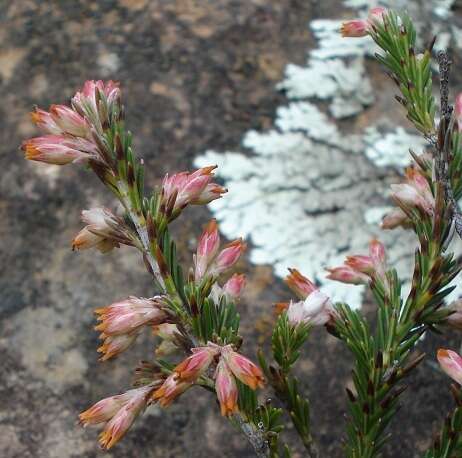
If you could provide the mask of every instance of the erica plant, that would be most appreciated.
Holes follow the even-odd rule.
[[[216,221],[206,224],[190,267],[183,268],[178,261],[175,243],[170,234],[170,225],[188,205],[203,205],[222,197],[227,190],[213,182],[215,166],[165,176],[159,188],[147,193],[144,187],[144,162],[135,158],[131,133],[126,131],[120,86],[115,82],[87,81],[72,99],[71,106],[53,105],[46,111],[37,108],[31,117],[45,135],[23,142],[26,159],[61,165],[79,163],[92,171],[119,201],[122,210],[95,208],[82,211],[84,226],[71,243],[74,250],[95,248],[104,253],[126,244],[139,251],[153,282],[153,297],[143,298],[131,296],[96,310],[102,362],[128,350],[144,328],[149,327],[160,340],[153,360],[142,362],[135,371],[135,386],[121,394],[102,399],[78,416],[83,426],[101,424],[100,445],[107,450],[116,444],[146,407],[156,403],[166,408],[187,390],[200,386],[217,398],[221,414],[246,436],[258,457],[292,456],[282,437],[286,411],[310,457],[324,456],[318,451],[311,432],[309,402],[301,392],[292,370],[313,326],[323,326],[346,345],[354,357],[353,380],[354,390],[347,389],[349,414],[346,426],[345,456],[352,458],[377,457],[387,438],[387,426],[393,418],[405,387],[404,379],[426,356],[416,350],[420,338],[428,331],[443,331],[446,325],[462,328],[462,303],[444,304],[461,266],[448,247],[456,233],[462,235],[462,221],[457,203],[462,195],[462,95],[456,98],[454,109],[448,99],[449,60],[445,52],[439,52],[440,105],[438,111],[432,89],[431,57],[434,40],[422,51],[416,49],[416,33],[410,18],[405,14],[374,7],[367,19],[345,22],[340,32],[346,37],[371,37],[382,51],[377,56],[400,91],[396,98],[417,130],[428,140],[428,148],[419,154],[411,151],[413,164],[405,170],[403,183],[392,185],[391,194],[397,208],[383,218],[383,229],[405,228],[414,232],[418,240],[410,293],[406,295],[401,292],[402,281],[394,268],[387,263],[384,246],[377,239],[370,242],[369,254],[349,255],[343,265],[328,268],[328,278],[353,285],[366,284],[376,301],[376,325],[374,329],[359,312],[342,303],[335,304],[314,283],[293,268],[285,281],[296,299],[277,304],[270,356],[258,351],[258,366],[244,355],[236,303],[245,284],[244,275],[229,273],[246,247],[241,239],[222,246]],[[462,457],[462,358],[452,350],[439,349],[437,357],[442,369],[456,382],[451,388],[456,404],[424,457]],[[266,384],[273,400],[260,402],[256,392]]]

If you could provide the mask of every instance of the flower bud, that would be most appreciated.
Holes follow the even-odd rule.
[[[120,247],[120,244],[116,241],[110,240],[103,237],[92,232],[85,226],[75,237],[72,242],[72,249],[82,250],[89,249],[94,247],[98,249],[102,254],[106,253],[110,251],[114,248]]]
[[[207,225],[199,240],[197,251],[195,258],[195,280],[198,281],[202,279],[206,272],[208,267],[217,254],[220,242],[220,239],[216,222],[213,218]]]
[[[329,273],[326,278],[344,283],[358,285],[364,284],[368,284],[370,279],[367,275],[360,272],[350,267],[346,265],[340,267],[332,268],[328,268],[327,270]]]
[[[107,335],[103,333],[100,335],[100,339],[103,340],[103,344],[96,351],[103,354],[100,359],[100,361],[105,361],[117,356],[123,352],[131,346],[135,341],[139,335],[139,331],[136,331],[130,334],[112,335]]]
[[[240,297],[241,293],[245,286],[246,279],[244,274],[233,274],[231,278],[225,283],[222,289],[223,294],[227,295],[231,300],[235,300]]]
[[[187,382],[180,380],[176,374],[172,373],[164,382],[160,388],[153,393],[153,399],[157,401],[162,407],[166,407],[171,404],[174,400],[192,386],[194,384],[191,382]]]
[[[79,423],[85,427],[89,425],[94,425],[105,422],[109,421],[125,403],[124,395],[116,395],[101,400],[85,411],[79,414]]]
[[[419,208],[427,214],[432,215],[435,207],[435,201],[429,184],[425,177],[420,172],[417,168],[411,168],[406,169],[406,183],[391,185],[392,192],[391,195],[394,200],[405,210],[409,208]]]
[[[216,275],[218,275],[232,267],[237,261],[246,248],[246,244],[241,240],[243,239],[238,239],[226,245],[224,249],[219,253],[214,262],[210,270]]]
[[[407,215],[399,208],[397,208],[392,210],[383,217],[381,224],[381,228],[386,230],[390,230],[400,226],[404,228],[408,228],[411,227],[411,221]]]
[[[354,256],[347,256],[345,264],[350,267],[354,270],[368,275],[374,272],[375,268],[373,260],[370,256],[360,255],[356,255]]]
[[[368,33],[368,25],[369,27],[368,21],[359,19],[352,20],[343,22],[340,30],[342,37],[365,37]]]
[[[238,406],[237,402],[238,398],[238,391],[236,382],[231,372],[226,363],[223,359],[220,359],[215,374],[215,387],[218,400],[220,404],[221,414],[224,416],[230,416],[238,410]]]
[[[166,319],[167,315],[159,306],[159,302],[155,300],[133,297],[129,297],[128,299],[114,303],[106,307],[96,309],[95,312],[98,316],[98,319],[101,323],[96,326],[95,329],[102,332],[106,335],[117,335],[130,333],[145,325],[159,324]]]
[[[60,129],[64,132],[68,133],[77,137],[85,137],[89,135],[89,128],[88,124],[82,116],[81,116],[72,109],[66,106],[62,105],[52,105],[50,108],[50,113],[53,120]]]
[[[222,357],[226,363],[229,369],[237,379],[254,390],[258,387],[262,388],[264,385],[264,379],[262,371],[252,362],[250,360],[236,352],[232,348],[230,344],[222,348]]]
[[[307,296],[307,298],[303,301],[295,302],[291,302],[288,307],[287,314],[289,321],[293,326],[303,323],[315,326],[322,326],[329,322],[335,312],[329,297],[320,291],[319,290],[315,290]]]
[[[373,25],[383,25],[384,21],[384,17],[387,13],[387,9],[383,7],[375,7],[371,9],[370,10],[368,14],[368,20],[369,28]]]
[[[192,199],[190,203],[193,205],[204,205],[222,197],[222,194],[226,193],[227,189],[221,186],[216,183],[208,183],[204,189],[196,198]]]
[[[300,273],[297,269],[293,269],[289,268],[290,273],[285,279],[287,286],[301,299],[305,299],[310,294],[317,289],[314,283]]]
[[[101,232],[109,231],[110,227],[110,222],[114,220],[115,218],[111,211],[105,208],[101,207],[97,207],[89,210],[82,210],[82,219],[87,225],[91,225],[95,229]]]
[[[133,245],[133,240],[130,233],[122,219],[116,216],[108,209],[102,207],[99,207],[88,210],[83,210],[81,218],[87,225],[77,234],[72,243],[73,249],[87,249],[95,247],[104,253],[109,251],[116,247],[120,247],[120,243],[127,245]]]
[[[360,19],[356,19],[344,22],[341,27],[341,33],[343,37],[364,37],[370,33],[374,26],[383,25],[384,21],[384,15],[387,14],[387,10],[382,7],[376,7],[369,10],[368,16],[366,20]]]
[[[34,112],[31,113],[32,121],[36,124],[38,128],[45,132],[46,134],[59,135],[64,133],[62,129],[57,125],[50,113],[40,109],[36,108]]]
[[[54,135],[48,135],[46,136],[33,138],[25,141],[21,147],[25,154],[26,159],[58,165],[63,165],[75,162],[86,162],[91,156],[87,153],[79,149],[80,143],[77,142],[64,136]]]
[[[385,265],[386,260],[385,249],[384,245],[377,239],[373,239],[369,245],[369,255],[371,259],[375,269],[377,270],[381,268]]]
[[[459,384],[462,384],[462,357],[455,352],[450,350],[444,349],[439,349],[437,353],[437,358],[441,368],[448,375]]]
[[[209,346],[193,348],[192,351],[193,354],[184,360],[174,368],[173,372],[175,373],[179,380],[187,382],[193,382],[207,370],[214,358],[220,351],[218,346],[214,345],[207,345]]]

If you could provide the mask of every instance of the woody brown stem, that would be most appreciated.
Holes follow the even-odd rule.
[[[241,431],[246,437],[248,441],[254,449],[255,453],[258,458],[268,458],[270,455],[270,450],[268,442],[265,439],[263,433],[252,424],[246,421],[240,413],[236,413],[233,417],[239,427]]]
[[[121,195],[121,201],[128,213],[136,229],[139,238],[143,247],[146,258],[150,268],[150,270],[155,279],[163,291],[165,291],[165,283],[163,279],[158,265],[150,249],[150,242],[145,220],[143,216],[139,214],[133,206],[128,194],[128,188],[126,182],[119,181],[117,185]]]

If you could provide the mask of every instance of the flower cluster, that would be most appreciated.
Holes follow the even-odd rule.
[[[100,338],[104,341],[98,352],[103,353],[101,360],[107,360],[119,354],[128,348],[137,338],[143,326],[150,325],[158,325],[162,323],[167,319],[167,315],[163,309],[163,301],[161,297],[157,297],[152,299],[148,299],[133,297],[127,299],[95,310],[100,322],[94,329],[101,332]]]
[[[197,251],[194,257],[195,271],[194,273],[195,281],[198,282],[207,277],[211,277],[215,278],[230,268],[236,263],[246,247],[246,244],[240,239],[231,242],[219,251],[220,245],[220,238],[217,224],[215,220],[211,220],[205,228],[199,240],[198,244]],[[244,277],[237,277],[227,285],[228,292],[235,293],[239,294],[243,286]]]
[[[153,399],[158,401],[160,405],[165,407],[169,405],[181,394],[193,385],[210,367],[212,362],[216,362],[216,368],[214,373],[215,387],[222,415],[227,416],[235,413],[238,409],[238,391],[235,378],[254,390],[258,387],[262,387],[264,383],[263,375],[260,369],[247,358],[234,351],[231,345],[221,346],[209,342],[207,346],[194,348],[191,355],[175,367],[172,372],[159,389],[154,392]]]
[[[161,199],[163,211],[169,221],[174,220],[187,205],[203,205],[221,197],[228,190],[213,182],[213,171],[217,166],[208,166],[200,169],[192,173],[186,172],[177,173],[171,176],[167,174],[164,178],[162,185],[162,190]]]
[[[420,167],[415,164],[405,170],[405,183],[391,185],[391,196],[398,206],[385,215],[381,224],[382,229],[395,229],[396,227],[411,228],[413,224],[412,222],[416,215],[430,216],[434,215],[435,201],[429,181],[424,175]],[[421,156],[420,160],[426,163],[426,158]]]
[[[379,280],[385,283],[386,275],[386,262],[385,249],[382,243],[374,239],[369,243],[369,255],[360,255],[348,256],[345,261],[344,265],[337,267],[327,269],[329,273],[327,278],[344,283],[355,284],[367,284],[372,280]]]
[[[72,100],[73,109],[63,105],[52,105],[48,112],[37,108],[31,115],[33,121],[46,135],[27,140],[22,145],[26,158],[31,160],[60,165],[76,162],[86,162],[92,159],[97,161],[101,160],[99,146],[95,139],[94,130],[101,135],[103,119],[107,118],[109,112],[113,111],[113,106],[118,103],[120,96],[120,90],[117,83],[110,81],[106,83],[99,81],[87,81],[82,91],[77,93]],[[102,104],[102,97],[106,98],[106,104]]]
[[[156,388],[156,385],[150,385],[130,390],[120,395],[112,396],[101,400],[79,415],[80,422],[83,426],[94,425],[104,423],[104,428],[100,435],[99,441],[102,448],[109,449],[117,443],[125,434],[129,429],[138,415],[142,412],[151,401],[150,396]]]
[[[387,266],[384,246],[377,239],[370,242],[368,255],[348,256],[343,265],[328,269],[328,278],[345,283],[369,285],[377,303],[377,333],[372,333],[365,317],[345,304],[336,304],[311,281],[294,268],[284,280],[298,299],[276,305],[280,313],[271,336],[271,362],[261,350],[258,354],[260,368],[241,354],[243,340],[239,333],[240,317],[236,303],[245,285],[245,276],[237,273],[225,279],[220,277],[237,263],[246,246],[240,238],[222,247],[216,221],[212,219],[205,227],[198,241],[193,267],[185,277],[169,225],[187,206],[206,204],[221,197],[228,190],[213,181],[215,166],[165,176],[161,184],[149,195],[144,194],[144,161],[137,159],[132,147],[132,136],[125,128],[120,88],[116,82],[88,81],[72,99],[71,106],[53,105],[46,111],[36,108],[31,117],[45,135],[24,141],[22,147],[27,159],[55,164],[85,163],[119,201],[123,214],[118,216],[106,207],[82,211],[83,228],[72,241],[73,250],[95,248],[104,253],[122,245],[133,246],[139,250],[158,291],[153,298],[130,297],[96,310],[98,323],[94,329],[100,332],[102,360],[113,358],[128,348],[147,326],[161,342],[154,354],[167,359],[143,361],[135,371],[135,389],[101,400],[79,415],[83,426],[104,424],[99,443],[107,450],[117,443],[147,406],[156,403],[165,408],[192,386],[201,386],[215,393],[223,416],[231,419],[247,437],[259,456],[278,456],[284,447],[278,443],[281,409],[273,407],[269,401],[259,405],[255,391],[267,381],[290,416],[310,456],[314,456],[309,419],[309,401],[302,396],[292,369],[313,326],[324,326],[350,349],[356,360],[353,380],[354,392],[349,390],[350,410],[346,450],[347,456],[379,456],[384,430],[396,409],[396,400],[402,389],[397,383],[423,358],[412,359],[412,350],[424,332],[445,325],[462,328],[461,300],[444,308],[443,303],[460,268],[453,255],[445,252],[452,238],[451,223],[456,209],[454,203],[462,194],[459,166],[462,162],[461,130],[462,122],[462,96],[457,97],[452,122],[441,122],[437,133],[431,86],[430,61],[431,47],[421,54],[415,55],[415,31],[409,18],[377,6],[371,10],[367,18],[344,22],[341,31],[343,36],[354,37],[369,35],[385,53],[379,58],[392,74],[403,98],[398,97],[414,125],[432,141],[432,149],[441,150],[442,139],[450,152],[443,182],[439,179],[441,158],[412,155],[416,163],[405,171],[405,183],[391,185],[391,197],[399,207],[384,217],[382,227],[389,230],[398,226],[413,228],[419,238],[411,292],[405,300],[401,294],[401,282],[395,270]],[[437,356],[442,369],[462,385],[462,357],[450,350],[440,349]],[[462,415],[459,425],[451,431],[456,443],[462,430]],[[444,446],[446,451],[451,451],[450,437]],[[179,352],[188,355],[177,359]]]

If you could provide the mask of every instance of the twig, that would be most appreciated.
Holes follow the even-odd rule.
[[[449,104],[448,100],[449,88],[449,78],[451,62],[446,51],[440,51],[437,55],[439,68],[440,84],[440,101],[441,119],[439,129],[438,141],[435,146],[435,174],[437,181],[441,182],[445,191],[445,199],[451,210],[451,225],[453,222],[457,233],[462,240],[462,214],[457,201],[455,200],[449,176],[449,166],[452,159],[451,152],[451,142],[452,138],[451,134],[453,129],[454,119],[452,116],[453,108]]]
[[[307,452],[309,458],[318,458],[319,454],[318,450],[315,444],[312,436],[310,431],[304,431],[299,428],[292,414],[294,410],[294,405],[291,403],[290,396],[287,390],[287,378],[285,377],[285,381],[283,382],[283,386],[273,385],[274,390],[277,397],[284,406],[285,408],[290,414],[291,419]]]
[[[128,195],[128,191],[126,183],[120,181],[117,183],[121,196],[121,201],[128,213],[135,227],[143,247],[145,256],[153,276],[158,283],[161,289],[165,291],[165,284],[163,279],[157,262],[151,252],[149,237],[146,225],[141,219],[136,210],[133,206]]]
[[[241,414],[237,413],[233,417],[240,429],[254,449],[256,456],[260,458],[268,458],[270,455],[270,451],[268,442],[264,439],[263,432],[256,428],[250,423],[245,421]]]

